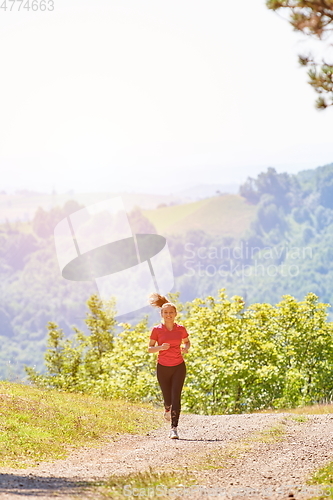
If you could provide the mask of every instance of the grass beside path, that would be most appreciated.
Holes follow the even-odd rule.
[[[321,495],[312,498],[311,500],[321,500],[325,498],[329,499],[333,499],[333,462],[331,462],[326,465],[314,473],[312,477],[308,482],[309,485],[314,485],[318,486],[322,488]]]
[[[8,382],[0,382],[0,466],[20,468],[36,465],[41,461],[55,460],[66,457],[72,448],[87,445],[99,444],[105,436],[112,436],[116,439],[117,434],[123,433],[144,434],[148,431],[160,426],[160,411],[149,405],[128,403],[124,401],[105,400],[101,398],[85,395],[54,391],[42,390],[25,385]]]
[[[94,483],[89,486],[93,486],[96,497],[102,499],[123,500],[137,497],[142,498],[158,498],[161,500],[173,498],[191,498],[191,492],[195,491],[198,487],[194,475],[184,471],[175,473],[165,472],[154,472],[150,467],[149,471],[136,473],[130,473],[126,475],[117,475],[111,476],[108,480]]]

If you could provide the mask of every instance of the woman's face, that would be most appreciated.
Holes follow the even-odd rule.
[[[177,314],[174,307],[172,306],[166,306],[161,309],[161,314],[162,318],[166,321],[174,321]]]

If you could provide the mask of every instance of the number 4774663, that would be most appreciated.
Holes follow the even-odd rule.
[[[33,11],[54,11],[54,0],[0,0],[0,8],[4,11],[14,11],[12,10],[20,11],[24,11],[22,10],[28,11],[32,10]]]

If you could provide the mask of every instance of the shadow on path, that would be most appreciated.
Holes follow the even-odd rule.
[[[181,437],[177,440],[172,440],[176,442],[179,441],[197,442],[222,442],[226,443],[226,439],[209,439],[201,438],[195,439],[183,438]]]
[[[71,493],[72,494],[79,493],[80,490],[85,487],[91,486],[91,483],[83,481],[57,477],[48,477],[31,474],[27,476],[15,474],[0,473],[0,493],[10,493],[11,495],[24,496],[26,497],[31,496],[45,496],[55,489],[59,495]]]

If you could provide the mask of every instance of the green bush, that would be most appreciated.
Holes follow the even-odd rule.
[[[268,304],[254,304],[246,308],[243,299],[238,296],[228,299],[224,290],[220,290],[217,299],[211,296],[184,304],[178,304],[179,314],[177,321],[187,327],[193,347],[186,356],[187,374],[182,400],[184,409],[195,413],[212,414],[252,411],[267,408],[293,407],[312,403],[331,398],[333,387],[333,346],[332,323],[327,322],[327,304],[319,303],[317,295],[309,293],[302,302],[287,294],[276,306]],[[135,326],[125,323],[121,324],[122,331],[117,335],[114,309],[112,303],[106,308],[95,295],[88,300],[89,313],[86,322],[90,331],[89,336],[75,328],[75,338],[65,340],[62,332],[55,323],[49,323],[49,348],[46,354],[47,375],[41,375],[31,368],[27,368],[29,379],[40,386],[94,394],[110,398],[124,398],[130,401],[162,401],[155,374],[156,356],[148,353],[147,348],[150,333],[147,316]]]

